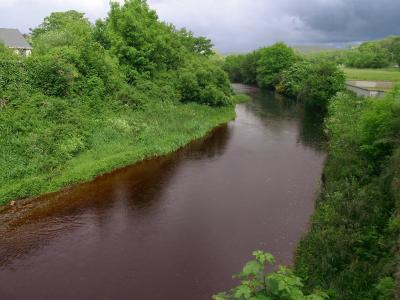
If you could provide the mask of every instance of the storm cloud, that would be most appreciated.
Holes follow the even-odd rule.
[[[223,52],[231,52],[246,51],[279,41],[283,41],[292,44],[342,43],[381,38],[389,35],[400,34],[400,0],[245,0],[148,0],[149,5],[158,12],[161,20],[173,23],[178,27],[186,27],[198,35],[203,35],[212,39],[218,49]],[[88,1],[76,0],[9,0],[0,2],[0,27],[11,27],[18,28],[24,32],[28,32],[29,28],[37,26],[45,16],[54,11],[62,11],[73,9],[86,12],[88,17],[92,20],[105,17],[108,10],[108,0],[92,0]]]

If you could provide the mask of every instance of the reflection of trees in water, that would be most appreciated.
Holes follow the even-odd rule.
[[[263,119],[276,119],[281,120],[288,119],[297,118],[301,105],[294,100],[282,96],[276,93],[269,91],[261,90],[253,94],[253,101],[249,103],[249,107],[252,111],[255,114]]]
[[[179,168],[188,159],[194,159],[198,160],[214,158],[223,154],[230,136],[230,130],[226,124],[215,129],[206,137],[193,142],[172,154],[148,160],[101,177],[91,182],[76,186],[68,190],[51,195],[43,196],[29,204],[27,210],[20,213],[18,218],[2,216],[2,220],[12,220],[0,226],[0,269],[11,265],[17,260],[22,260],[37,252],[56,238],[88,225],[94,225],[98,228],[112,227],[114,222],[122,223],[132,218],[138,219],[156,217],[162,202],[163,192]]]
[[[326,140],[323,128],[323,118],[316,114],[304,110],[303,104],[294,99],[290,99],[276,93],[255,89],[250,93],[254,100],[247,105],[247,109],[259,117],[264,122],[270,131],[279,132],[283,127],[282,125],[289,120],[296,120],[299,124],[299,132],[298,141],[303,145],[311,148],[317,151],[323,151]]]
[[[183,149],[184,155],[191,159],[209,159],[217,157],[223,155],[226,149],[229,140],[231,136],[231,131],[228,125],[224,124],[214,129],[209,135],[202,139],[193,142],[189,145]]]
[[[306,110],[303,110],[300,117],[300,124],[299,141],[305,146],[307,146],[317,151],[322,152],[324,151],[327,139],[324,130],[324,121],[323,117],[313,113]]]

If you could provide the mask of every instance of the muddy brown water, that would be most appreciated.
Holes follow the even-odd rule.
[[[0,299],[137,299],[141,300],[176,299],[210,299],[212,294],[232,287],[235,283],[231,278],[250,257],[251,250],[262,249],[274,254],[280,264],[291,264],[296,243],[306,231],[312,212],[324,160],[320,124],[306,116],[298,106],[272,93],[236,84],[235,88],[245,91],[254,98],[250,103],[237,105],[237,119],[216,129],[209,135],[168,156],[150,160],[103,176],[90,183],[79,185],[61,192],[23,202],[0,213]]]

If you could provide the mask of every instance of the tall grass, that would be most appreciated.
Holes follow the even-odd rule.
[[[167,154],[183,146],[192,140],[203,136],[213,128],[234,118],[235,114],[233,106],[217,108],[192,103],[188,104],[161,102],[153,102],[136,111],[115,101],[104,102],[102,106],[95,106],[77,100],[73,101],[59,98],[32,97],[31,101],[22,102],[18,108],[8,107],[0,113],[0,204],[5,204],[12,200],[39,195],[45,193],[56,191],[63,187],[79,182],[89,180],[100,174],[131,164],[150,157]]]

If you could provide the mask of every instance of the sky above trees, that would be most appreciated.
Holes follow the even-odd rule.
[[[212,39],[218,49],[223,52],[235,52],[246,51],[278,41],[282,41],[293,44],[342,43],[381,38],[393,34],[400,34],[400,19],[398,15],[400,8],[400,0],[258,0],[148,0],[149,5],[156,10],[162,20],[174,23],[177,27],[187,27],[198,35],[204,35]],[[44,17],[55,11],[62,11],[73,9],[84,12],[92,21],[106,16],[109,6],[109,0],[92,0],[88,1],[76,0],[9,0],[0,2],[0,27],[18,28],[23,32],[28,32],[29,28],[36,27]]]

